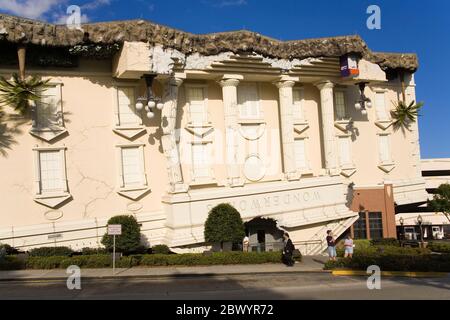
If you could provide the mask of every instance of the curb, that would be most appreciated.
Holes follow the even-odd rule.
[[[305,274],[332,274],[332,271],[324,270],[307,270],[303,271],[272,272],[253,272],[231,273],[194,273],[176,274],[178,273],[159,275],[129,275],[121,276],[120,274],[115,276],[111,275],[105,276],[80,276],[84,280],[134,280],[158,280],[192,278],[212,278],[226,276],[237,276],[260,275],[278,275]],[[13,282],[42,282],[63,281],[67,280],[68,276],[61,276],[57,277],[29,278],[10,278],[0,279],[0,283]]]
[[[445,278],[450,277],[450,273],[438,272],[413,272],[391,271],[382,271],[380,276],[389,277],[396,277],[419,278]],[[345,270],[336,270],[332,271],[332,276],[369,276],[368,272],[363,271]]]

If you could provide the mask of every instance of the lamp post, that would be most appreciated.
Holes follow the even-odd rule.
[[[422,229],[423,219],[421,215],[419,215],[417,219],[417,221],[419,225],[420,233],[420,237],[421,247],[423,247],[423,231]]]
[[[400,236],[400,240],[404,240],[404,218],[402,217],[400,217],[401,231]]]
[[[153,92],[153,82],[155,78],[155,75],[145,75],[144,77],[146,82],[147,90],[147,97],[141,97],[137,98],[136,109],[139,113],[145,108],[147,118],[152,120],[155,116],[154,110],[155,106],[158,110],[162,110],[164,107],[164,105],[161,98],[155,96]]]
[[[362,82],[357,84],[359,87],[360,93],[360,97],[358,101],[356,101],[355,106],[356,110],[361,111],[361,112],[363,115],[367,115],[367,108],[371,108],[372,107],[372,103],[370,99],[369,98],[365,96],[365,90],[367,83],[368,82]]]

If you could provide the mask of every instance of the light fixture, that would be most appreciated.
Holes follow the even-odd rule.
[[[404,221],[405,222],[403,217],[400,217],[399,221],[402,226],[404,225]]]
[[[137,98],[136,109],[140,113],[144,108],[148,119],[152,119],[156,116],[153,110],[155,107],[159,110],[163,110],[164,106],[160,97],[156,97],[153,92],[153,82],[156,76],[157,75],[143,75],[146,82],[147,92],[147,97],[141,97]]]
[[[360,93],[360,97],[358,101],[356,101],[355,105],[355,109],[362,112],[363,115],[367,115],[367,108],[371,108],[372,107],[372,103],[370,99],[365,96],[365,88],[367,84],[367,82],[362,82],[357,84],[359,87]]]

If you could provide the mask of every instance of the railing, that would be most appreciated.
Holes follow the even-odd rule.
[[[317,248],[322,246],[323,242],[320,240],[311,240],[309,241],[304,241],[294,242],[294,244],[300,251],[303,255],[316,254],[317,252],[316,253]]]

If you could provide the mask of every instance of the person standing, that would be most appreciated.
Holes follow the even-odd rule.
[[[345,258],[350,258],[350,260],[353,256],[354,250],[354,245],[353,238],[352,240],[350,233],[345,240],[344,242],[345,252]]]
[[[295,249],[295,247],[288,233],[284,233],[283,237],[284,239],[285,245],[283,251],[282,260],[285,265],[289,267],[293,267],[295,263],[293,259],[293,253]]]
[[[337,254],[336,249],[336,240],[332,232],[332,230],[328,230],[326,239],[328,247],[328,254],[330,258],[330,261],[336,261]]]
[[[249,243],[250,245],[249,237],[246,235],[243,240],[243,252],[249,252]]]

